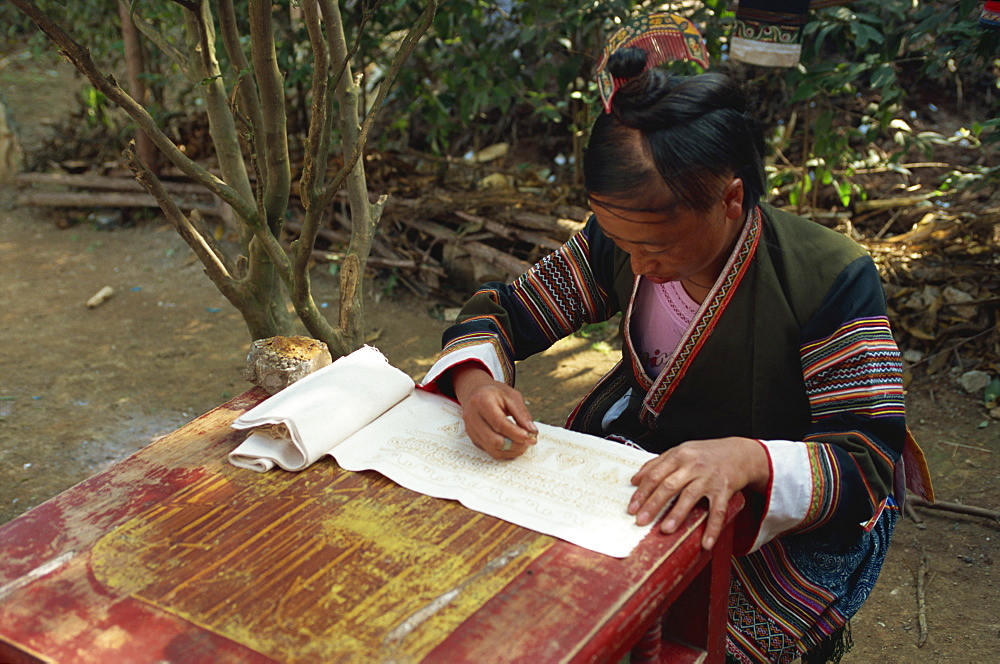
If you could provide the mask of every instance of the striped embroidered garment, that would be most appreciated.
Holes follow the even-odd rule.
[[[761,205],[750,217],[726,266],[667,365],[655,380],[646,375],[631,338],[632,311],[640,279],[633,275],[627,256],[605,237],[593,218],[582,232],[511,284],[487,283],[465,306],[457,324],[445,331],[443,352],[423,381],[433,389],[442,373],[461,362],[479,362],[497,379],[513,384],[515,362],[540,351],[588,323],[603,321],[622,311],[623,360],[582,399],[566,426],[589,434],[623,437],[656,454],[684,441],[737,435],[761,439],[770,457],[773,477],[766,495],[751,495],[740,536],[740,555],[734,557],[727,648],[737,660],[789,662],[845,625],[871,591],[881,566],[898,510],[893,495],[902,471],[901,457],[907,444],[899,354],[888,325],[879,275],[870,257],[852,240],[812,222]]]

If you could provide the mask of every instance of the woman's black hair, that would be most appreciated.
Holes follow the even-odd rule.
[[[735,176],[742,179],[744,187],[744,207],[752,207],[764,196],[766,182],[763,163],[765,144],[759,123],[749,112],[746,97],[733,79],[720,73],[707,73],[690,77],[674,76],[661,69],[645,70],[646,52],[637,48],[625,48],[613,53],[607,65],[613,77],[626,80],[613,97],[611,112],[602,114],[594,124],[584,160],[585,185],[589,194],[620,198],[647,190],[654,177],[665,183],[680,203],[694,210],[704,210],[717,202],[725,184],[723,177]]]

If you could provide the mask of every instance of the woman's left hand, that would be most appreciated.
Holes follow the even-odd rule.
[[[708,521],[702,542],[703,549],[711,549],[721,533],[730,498],[737,492],[747,487],[765,493],[770,477],[770,462],[764,446],[756,440],[739,437],[688,441],[647,462],[630,481],[637,486],[628,508],[629,514],[637,515],[636,524],[643,525],[649,524],[675,495],[676,501],[664,518],[661,529],[664,533],[673,533],[683,521],[694,506],[704,497],[708,500],[709,508]]]

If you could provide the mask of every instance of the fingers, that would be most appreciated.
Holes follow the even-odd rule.
[[[468,393],[463,404],[463,416],[466,426],[466,431],[473,443],[494,458],[506,460],[517,458],[536,442],[537,429],[532,420],[531,415],[520,393],[505,384],[491,380]]]
[[[721,501],[710,501],[708,523],[702,541],[703,549],[710,550],[718,539],[722,531],[728,509],[728,499]]]
[[[536,443],[537,430],[533,423],[528,421],[532,428],[530,431],[514,421],[511,416],[501,418],[497,424],[486,422],[486,427],[491,430],[483,437],[486,444],[482,449],[495,458],[507,460],[519,457],[531,446]]]
[[[532,421],[528,419],[526,425],[519,423],[507,409],[501,413],[504,415],[497,420],[491,420],[490,425],[500,436],[510,439],[516,444],[520,444],[526,446],[535,445],[537,434],[537,429]],[[522,406],[527,414],[527,408]]]
[[[632,478],[632,483],[638,486],[631,499],[628,508],[628,513],[636,516],[636,523],[641,526],[650,523],[685,484],[683,475],[677,473],[675,462],[668,453],[647,462]]]
[[[693,508],[703,499],[708,501],[708,512],[706,526],[702,538],[702,547],[707,550],[711,549],[721,534],[725,521],[729,498],[713,494],[709,495],[699,495],[701,492],[684,490],[678,498],[664,519],[660,527],[662,532],[666,534],[673,534],[688,516]]]
[[[516,435],[520,436],[525,444],[533,444],[534,439],[537,435],[537,428],[520,392],[505,385],[504,393],[505,417],[509,423],[517,426]]]
[[[651,459],[644,464],[631,479],[631,483],[636,486],[640,485],[642,480],[663,458],[662,456]]]
[[[528,449],[529,445],[513,441],[511,438],[504,437],[497,448],[484,450],[494,458],[504,460],[510,460],[519,457]]]
[[[675,532],[679,526],[686,518],[692,509],[699,501],[703,496],[698,490],[685,490],[678,497],[661,524],[661,531],[668,534]]]
[[[637,487],[629,503],[628,512],[636,516],[636,524],[641,526],[651,523],[669,505],[659,529],[665,534],[675,533],[697,504],[704,499],[708,502],[709,510],[701,545],[706,549],[712,548],[718,539],[724,525],[729,499],[740,488],[730,475],[735,471],[723,456],[721,461],[712,451],[711,446],[686,444],[673,449],[645,463],[630,481]]]

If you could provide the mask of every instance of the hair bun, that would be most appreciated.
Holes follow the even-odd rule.
[[[608,70],[614,78],[623,79],[631,79],[641,74],[645,69],[647,61],[647,52],[641,48],[633,47],[628,47],[616,50],[610,57],[607,66]]]

